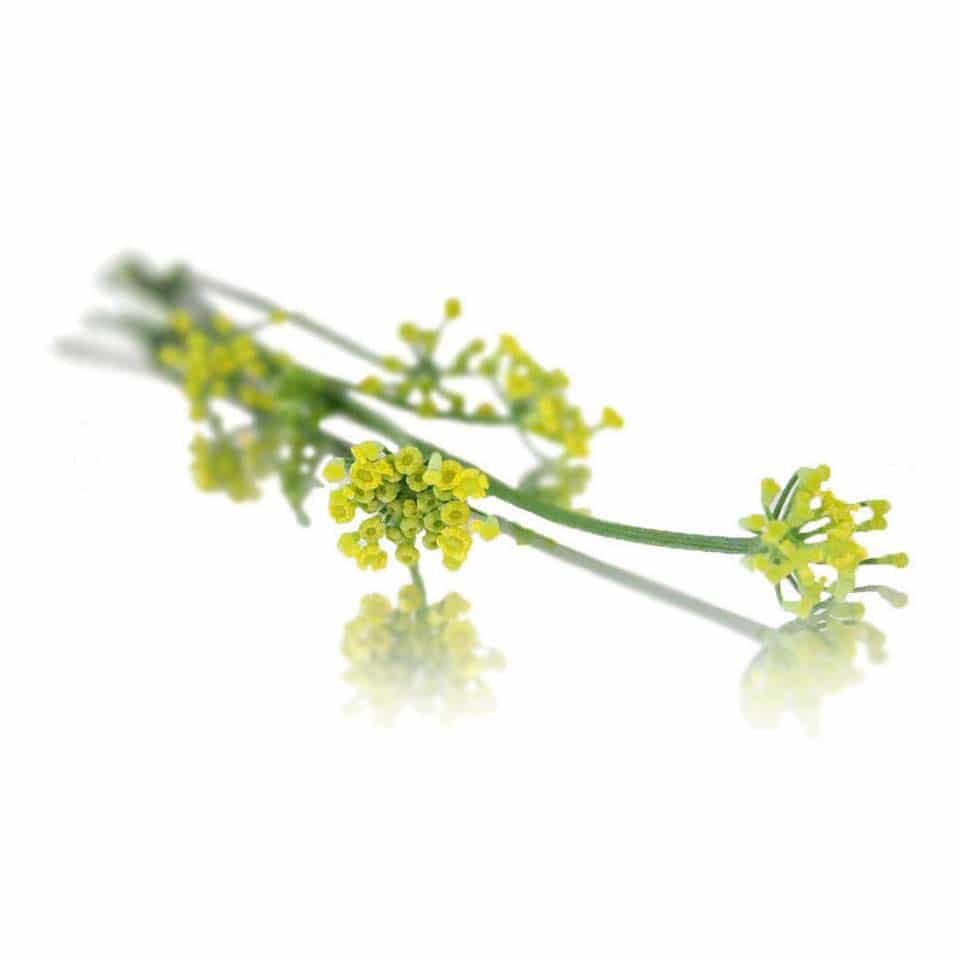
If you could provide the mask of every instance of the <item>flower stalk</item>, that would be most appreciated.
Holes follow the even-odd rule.
[[[446,331],[461,315],[460,301],[448,298],[437,326],[400,325],[399,334],[413,360],[380,352],[300,312],[287,310],[276,301],[181,266],[161,272],[137,260],[126,260],[113,274],[124,289],[161,307],[161,315],[120,316],[113,321],[145,346],[156,369],[183,386],[193,418],[209,428],[194,441],[194,477],[202,490],[222,490],[236,500],[254,499],[263,478],[275,473],[300,522],[309,523],[306,501],[323,480],[338,485],[330,494],[329,513],[337,523],[351,523],[358,512],[368,516],[355,531],[340,536],[339,549],[365,570],[386,567],[385,539],[399,561],[418,573],[422,549],[439,550],[449,570],[464,564],[475,534],[490,540],[498,531],[513,532],[544,549],[553,542],[477,507],[474,500],[488,496],[559,525],[600,537],[660,547],[743,556],[746,566],[765,575],[783,607],[801,618],[818,617],[826,607],[854,618],[862,605],[847,600],[851,594],[886,590],[855,583],[858,568],[878,565],[905,566],[905,554],[869,555],[857,535],[885,528],[889,504],[883,500],[842,501],[824,486],[831,472],[825,467],[796,470],[782,489],[770,478],[761,483],[762,512],[741,520],[746,535],[732,536],[672,531],[598,518],[573,506],[589,479],[586,457],[597,433],[623,427],[623,418],[609,406],[592,425],[568,396],[568,376],[537,361],[507,333],[492,347],[475,339],[444,361],[437,352]],[[466,424],[511,425],[536,454],[534,468],[515,485],[405,429],[366,402],[367,397],[428,419],[445,418]],[[285,323],[297,327],[378,368],[382,374],[356,382],[305,366],[263,344],[257,334],[268,325]],[[362,438],[374,433],[397,446],[389,451],[375,441],[347,442],[326,431],[324,421],[333,415],[346,419]],[[210,297],[221,297],[258,314],[252,324],[238,325],[219,310]],[[247,426],[225,431],[217,409],[224,403],[246,413]],[[469,407],[461,384],[484,384],[497,400]],[[552,547],[554,554],[572,562],[577,551]],[[544,442],[557,450],[553,456],[540,451]]]

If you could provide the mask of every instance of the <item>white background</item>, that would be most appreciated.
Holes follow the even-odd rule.
[[[7,958],[651,956],[957,956],[956,618],[956,355],[958,226],[957,27],[953,3],[824,3],[340,4],[30,4],[7,14],[0,67],[7,138],[2,163],[4,485],[0,665],[0,954]],[[364,576],[335,553],[332,523],[299,530],[277,494],[245,507],[195,492],[187,470],[190,429],[180,397],[145,379],[65,363],[50,347],[103,300],[93,277],[110,255],[127,248],[190,262],[315,313],[385,351],[400,319],[433,320],[448,294],[464,300],[463,338],[512,330],[544,363],[565,367],[586,410],[613,403],[628,427],[597,442],[589,503],[598,514],[641,524],[728,534],[757,504],[759,478],[827,461],[840,497],[889,496],[895,507],[878,549],[909,549],[914,563],[888,580],[912,594],[907,610],[870,609],[889,637],[890,661],[823,709],[823,736],[812,741],[793,723],[759,734],[739,716],[737,681],[754,651],[750,641],[501,541],[477,547],[459,575],[427,571],[431,591],[462,590],[482,636],[510,662],[495,682],[499,711],[448,729],[413,720],[388,731],[345,717],[339,632],[366,590],[395,591],[400,571]],[[563,535],[563,539],[760,621],[781,622],[768,587],[730,560]],[[495,431],[423,430],[512,478],[524,465],[519,442]],[[297,341],[349,377],[368,371]]]

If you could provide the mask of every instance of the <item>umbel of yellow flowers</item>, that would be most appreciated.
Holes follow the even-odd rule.
[[[741,527],[758,535],[760,548],[744,557],[744,563],[750,569],[762,572],[775,587],[782,606],[802,619],[828,603],[835,612],[841,603],[847,619],[856,620],[863,616],[863,605],[845,601],[852,594],[875,588],[857,587],[856,574],[862,566],[884,564],[902,568],[909,562],[906,554],[898,553],[872,557],[856,538],[857,533],[884,530],[890,503],[884,500],[842,501],[823,485],[830,479],[830,468],[822,465],[815,468],[800,468],[782,490],[773,479],[764,479],[760,487],[764,513],[742,518]],[[784,585],[789,585],[795,599],[784,598]]]
[[[565,393],[570,382],[564,371],[547,369],[535,361],[512,335],[503,334],[495,351],[480,361],[479,371],[498,385],[498,392],[508,400],[512,413],[527,430],[550,441],[560,444],[568,457],[585,458],[589,453],[589,441],[593,434],[602,429],[620,429],[623,425],[623,418],[610,407],[604,409],[600,423],[592,427],[587,424],[579,407],[569,402]]]
[[[623,418],[611,407],[605,407],[598,423],[588,425],[581,409],[567,398],[569,379],[563,371],[542,366],[509,334],[502,334],[497,344],[489,349],[482,339],[473,339],[455,355],[449,365],[436,360],[437,349],[447,325],[462,314],[460,301],[452,297],[445,303],[443,320],[438,327],[421,327],[405,321],[397,333],[413,355],[412,363],[394,355],[382,357],[379,364],[397,379],[384,381],[380,376],[369,376],[356,385],[359,390],[370,395],[412,406],[421,416],[429,417],[444,413],[462,416],[466,411],[466,397],[455,388],[466,377],[476,377],[488,381],[506,409],[501,411],[487,401],[474,408],[468,419],[514,422],[522,429],[559,445],[565,458],[587,458],[591,439],[599,430],[623,428]]]
[[[396,559],[407,566],[415,566],[421,557],[417,544],[429,550],[439,550],[448,569],[457,570],[466,559],[475,533],[488,541],[500,532],[495,518],[473,518],[468,500],[486,496],[489,479],[476,468],[468,468],[435,452],[427,461],[418,448],[410,446],[388,455],[377,442],[369,441],[352,447],[352,460],[334,459],[325,464],[323,475],[328,482],[341,484],[329,495],[329,513],[338,524],[352,523],[358,511],[367,515],[353,532],[343,534],[337,543],[341,552],[354,560],[361,569],[380,570],[388,564],[388,554],[380,543],[385,539],[394,546]]]

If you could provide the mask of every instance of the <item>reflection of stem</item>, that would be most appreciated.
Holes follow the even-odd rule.
[[[601,560],[595,557],[559,543],[535,531],[500,516],[496,516],[501,531],[522,546],[530,546],[559,560],[648,597],[656,599],[756,640],[770,627],[717,606],[697,597]],[[349,446],[344,439],[324,430],[317,430],[318,439],[336,449]],[[423,582],[417,566],[410,568],[414,583],[423,588]],[[489,515],[483,511],[472,506],[472,512],[483,519]]]
[[[557,542],[530,529],[498,516],[499,528],[522,546],[530,546],[559,560],[649,597],[656,599],[756,640],[769,628],[763,624],[714,605],[702,599],[609,563]],[[474,510],[478,515],[482,515],[480,511]]]
[[[426,601],[426,594],[424,582],[418,566],[415,564],[409,568],[413,584],[419,591],[421,598],[421,607],[425,608],[427,604]]]

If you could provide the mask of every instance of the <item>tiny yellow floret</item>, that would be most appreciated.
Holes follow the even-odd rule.
[[[482,520],[476,518],[471,525],[471,529],[479,535],[484,541],[491,541],[499,535],[500,531],[499,523],[496,517],[489,516]]]
[[[605,407],[602,412],[602,416],[601,423],[603,427],[614,429],[621,429],[624,425],[624,419],[617,411],[610,407]]]
[[[346,473],[345,461],[341,458],[333,458],[325,466],[322,474],[325,480],[331,483],[338,483],[345,479]]]
[[[440,511],[440,517],[445,525],[454,527],[466,525],[470,517],[470,509],[466,504],[460,501],[451,501],[443,506]]]

